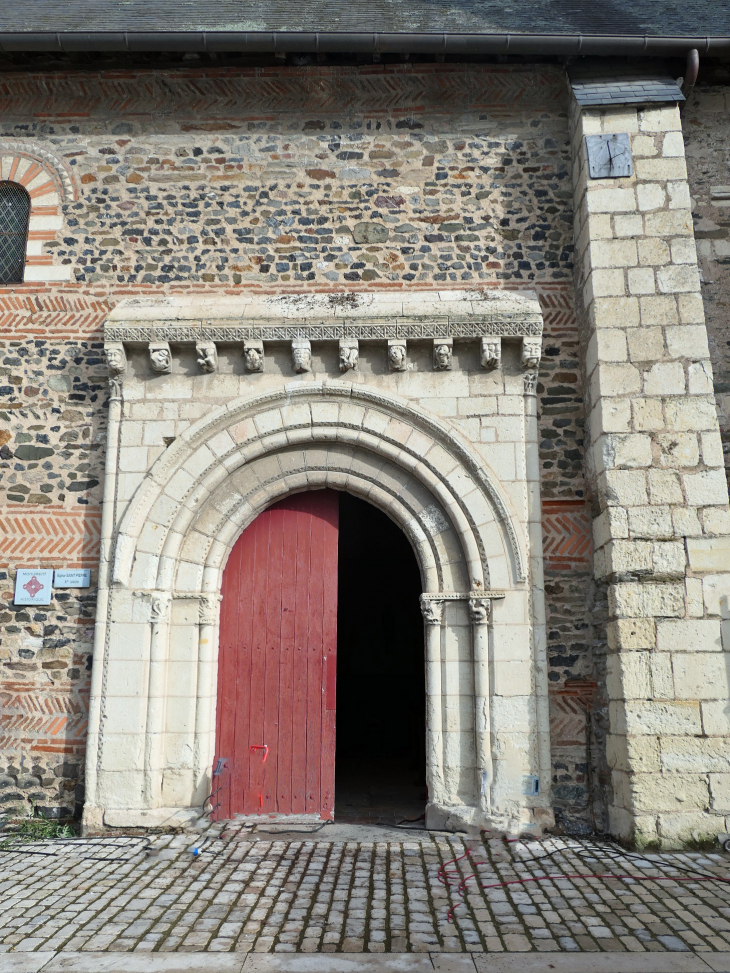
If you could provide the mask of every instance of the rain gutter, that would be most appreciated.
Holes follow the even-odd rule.
[[[481,33],[405,33],[314,32],[165,31],[15,32],[0,31],[0,52],[181,52],[423,54],[443,55],[666,56],[684,57],[695,48],[703,56],[730,55],[730,36],[683,36]]]

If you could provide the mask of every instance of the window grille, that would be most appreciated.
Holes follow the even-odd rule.
[[[2,181],[0,185],[0,284],[23,283],[26,246],[28,232],[30,209],[30,198],[26,190],[16,182]]]

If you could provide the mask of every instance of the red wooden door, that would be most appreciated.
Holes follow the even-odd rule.
[[[236,814],[317,814],[323,819],[332,819],[334,802],[337,584],[339,494],[324,490],[293,495],[267,509],[245,530],[233,548],[223,574],[218,681],[215,771],[220,758],[227,759],[227,767],[213,779],[215,818],[227,819]]]

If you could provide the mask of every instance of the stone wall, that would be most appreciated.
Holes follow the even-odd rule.
[[[0,311],[7,340],[3,397],[12,420],[2,456],[4,597],[9,606],[15,567],[92,565],[97,551],[105,396],[97,345],[103,320],[119,299],[141,295],[269,293],[459,287],[536,289],[544,310],[545,337],[539,396],[546,552],[552,699],[556,726],[556,799],[567,819],[587,818],[587,718],[593,693],[590,540],[583,485],[583,396],[572,279],[572,204],[564,76],[546,67],[499,68],[462,65],[406,65],[393,67],[54,74],[7,74],[0,92],[0,155],[40,154],[55,161],[61,185],[68,185],[61,229],[42,246],[65,283],[0,288]],[[39,750],[44,731],[22,717],[39,695],[28,675],[24,702],[5,726],[4,751],[9,753],[6,804],[18,806],[17,769],[34,761],[39,770],[29,790],[51,805],[58,802],[55,789],[42,783],[56,765]],[[10,694],[20,660],[43,673],[41,656],[20,657],[24,639],[48,636],[45,620],[8,620],[0,651]],[[88,639],[76,627],[73,653],[88,653]],[[22,458],[29,444],[54,451],[36,459]],[[81,701],[68,676],[63,690]]]
[[[724,85],[705,83],[695,87],[682,113],[688,173],[706,319],[710,356],[713,370],[714,388],[727,471],[730,477],[730,330],[728,326],[730,302],[730,123],[728,116],[730,93],[726,85],[727,71]]]
[[[573,140],[578,272],[587,325],[586,369],[590,443],[587,455],[590,489],[595,502],[595,577],[606,586],[608,599],[606,682],[608,706],[606,761],[611,770],[611,832],[642,844],[671,844],[707,840],[727,829],[730,801],[728,697],[730,693],[730,515],[694,239],[680,118],[677,108],[580,109],[573,106]],[[613,132],[630,134],[634,173],[622,179],[588,179],[584,136]]]

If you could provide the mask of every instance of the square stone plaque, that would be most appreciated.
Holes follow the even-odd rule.
[[[19,569],[16,575],[14,601],[15,605],[49,605],[51,601],[53,576],[53,571],[49,569]]]

